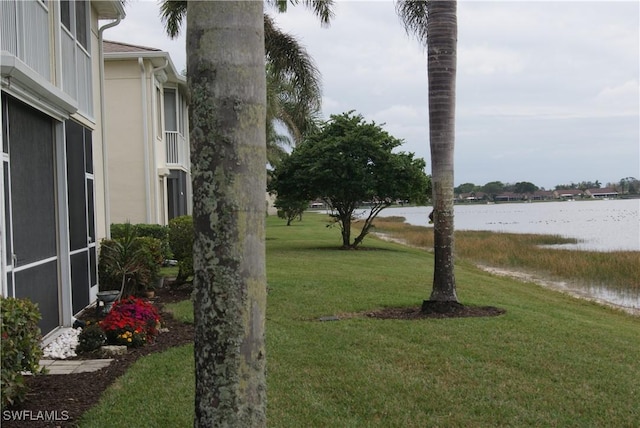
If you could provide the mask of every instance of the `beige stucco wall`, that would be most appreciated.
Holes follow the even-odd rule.
[[[119,223],[129,221],[133,223],[147,223],[145,176],[144,127],[145,120],[143,115],[141,73],[140,68],[136,60],[128,61],[105,61],[105,98],[107,117],[107,144],[108,148],[110,213],[112,223]],[[152,132],[151,105],[147,105],[147,132]],[[147,86],[147,99],[150,90]]]

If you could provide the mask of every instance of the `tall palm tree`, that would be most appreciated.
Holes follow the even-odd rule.
[[[397,0],[396,9],[408,33],[412,33],[427,47],[429,94],[429,122],[432,177],[435,267],[432,291],[429,299],[423,303],[423,311],[436,310],[454,310],[460,306],[457,296],[454,269],[454,156],[455,134],[455,95],[457,44],[457,4],[456,0],[442,1],[433,0],[421,1]]]
[[[187,20],[187,79],[190,92],[190,131],[193,195],[194,241],[194,316],[195,326],[194,349],[196,383],[194,427],[224,426],[261,427],[266,425],[265,334],[266,293],[264,193],[266,178],[266,89],[265,52],[266,28],[262,1],[232,1],[211,1],[173,2],[179,13],[171,16],[166,25],[178,28],[185,16]],[[317,6],[321,2],[308,0],[304,4]],[[279,0],[276,5],[281,9],[287,6]],[[277,63],[272,72],[278,73]]]
[[[266,427],[265,326],[266,292],[264,212],[265,154],[266,83],[264,64],[263,6],[261,2],[247,1],[196,1],[188,3],[187,24],[187,79],[190,92],[190,130],[193,194],[194,252],[194,289],[195,427],[226,426]]]
[[[320,114],[321,102],[321,92],[320,73],[312,59],[295,38],[281,31],[274,23],[271,17],[265,14],[264,19],[265,51],[267,79],[267,161],[274,166],[286,153],[286,147],[298,143],[304,135],[316,129]],[[161,15],[169,37],[175,37],[179,34],[187,9],[187,0],[164,0],[161,4]],[[332,17],[332,1],[308,0],[302,2],[318,15],[323,25],[327,25]],[[266,2],[277,7],[278,11],[285,12],[288,2],[283,0],[273,0]],[[288,136],[277,131],[282,128],[286,129]],[[299,0],[290,0],[292,5],[298,4]]]

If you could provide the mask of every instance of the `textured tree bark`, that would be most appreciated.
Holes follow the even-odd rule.
[[[265,143],[265,105],[266,101],[263,22],[263,1],[203,1],[188,3],[187,32],[188,81],[190,92],[190,131],[193,189],[194,247],[194,306],[195,336],[194,345],[196,381],[194,427],[230,426],[257,427],[266,426],[265,334],[266,284],[264,239],[266,166]]]
[[[427,5],[428,11],[427,45],[428,57],[429,107],[430,143],[432,171],[432,182],[434,205],[434,245],[435,261],[433,285],[430,302],[458,302],[454,272],[454,156],[455,134],[455,99],[457,32],[457,1],[429,1]]]

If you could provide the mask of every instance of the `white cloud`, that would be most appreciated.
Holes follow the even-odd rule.
[[[594,101],[597,106],[602,110],[607,111],[611,110],[619,112],[625,115],[640,115],[640,88],[638,80],[630,80],[616,86],[606,86],[595,96]]]
[[[456,182],[529,181],[548,187],[564,182],[596,179],[606,182],[625,176],[640,176],[638,161],[640,148],[638,77],[640,73],[639,5],[637,1],[479,1],[461,0],[458,7],[459,26],[457,102]],[[354,109],[367,119],[382,123],[391,134],[407,141],[401,149],[416,152],[417,156],[429,159],[426,61],[423,47],[406,34],[390,0],[378,1],[338,1],[336,16],[330,28],[322,28],[317,18],[302,6],[289,8],[287,14],[277,14],[269,8],[282,29],[296,36],[314,58],[323,76],[323,111],[326,116]],[[167,49],[180,70],[185,61],[184,41],[168,42],[162,32],[155,2],[131,2],[126,5],[129,15],[122,24],[106,33],[107,38]]]
[[[499,74],[514,74],[522,72],[525,67],[525,59],[523,55],[514,50],[498,48],[492,48],[485,44],[468,47],[462,46],[458,51],[458,71],[463,74],[473,75],[480,74],[484,75]]]

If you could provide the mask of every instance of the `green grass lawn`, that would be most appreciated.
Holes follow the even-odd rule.
[[[638,426],[640,416],[640,319],[536,286],[486,274],[465,262],[456,266],[458,293],[463,304],[500,306],[508,312],[500,317],[401,321],[371,319],[357,314],[388,306],[417,306],[430,295],[433,256],[424,251],[367,237],[364,251],[341,251],[338,228],[326,228],[324,216],[309,214],[288,228],[280,219],[269,217],[267,231],[268,310],[267,314],[268,422],[271,427],[409,427],[444,426],[484,427],[491,426]],[[143,426],[193,426],[193,347],[189,345],[140,359],[104,396],[99,406],[84,416],[82,426],[138,427]],[[171,305],[177,316],[189,319],[190,303]],[[319,322],[318,318],[330,315],[345,316],[341,321]]]

